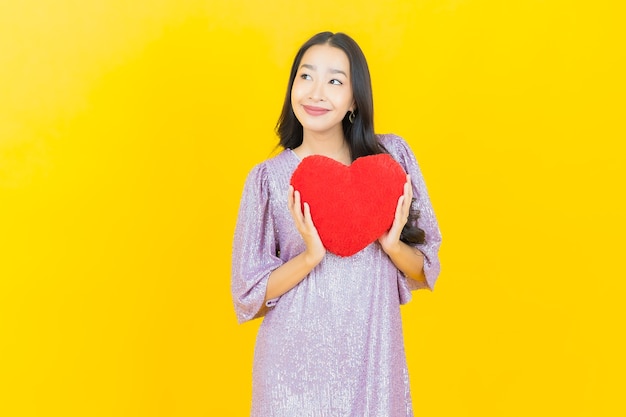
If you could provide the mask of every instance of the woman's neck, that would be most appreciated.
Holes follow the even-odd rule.
[[[343,135],[338,136],[334,136],[311,134],[305,134],[303,136],[303,141],[301,145],[297,147],[294,151],[301,159],[307,156],[314,155],[322,155],[336,160],[346,165],[350,165],[351,161],[350,149],[348,144]]]

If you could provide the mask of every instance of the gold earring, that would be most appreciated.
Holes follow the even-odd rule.
[[[354,111],[350,111],[350,114],[348,118],[350,123],[354,123],[355,115]]]

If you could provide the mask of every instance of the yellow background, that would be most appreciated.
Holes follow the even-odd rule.
[[[625,416],[624,265],[625,112],[623,11],[618,1],[526,0],[315,1],[30,0],[0,2],[0,416],[245,416],[249,408],[253,344],[259,322],[237,326],[229,293],[231,240],[243,181],[253,165],[272,155],[277,140],[272,130],[279,114],[291,60],[300,44],[320,30],[345,31],[358,40],[368,58],[373,78],[377,131],[398,133],[409,141],[420,161],[443,233],[442,272],[435,293],[421,292],[402,310],[416,416]]]

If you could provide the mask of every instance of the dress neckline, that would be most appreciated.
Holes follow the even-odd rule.
[[[286,148],[286,151],[290,151],[289,152],[299,163],[303,161],[302,160],[296,153],[292,148]],[[343,163],[339,161],[336,161],[339,163],[346,166],[350,166],[351,165],[346,165]]]
[[[295,152],[292,148],[287,148],[288,151],[300,162],[301,162],[301,159],[300,158]]]

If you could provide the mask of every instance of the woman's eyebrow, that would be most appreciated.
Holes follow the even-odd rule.
[[[346,78],[347,76],[347,75],[343,70],[337,69],[330,69],[330,71],[329,72],[333,74],[338,74],[336,73],[343,74]]]
[[[332,74],[343,74],[346,78],[347,76],[347,75],[344,71],[339,69],[334,69],[332,68],[328,71]],[[309,69],[314,71],[318,69],[317,68],[315,65],[307,64],[303,64],[299,67]]]

